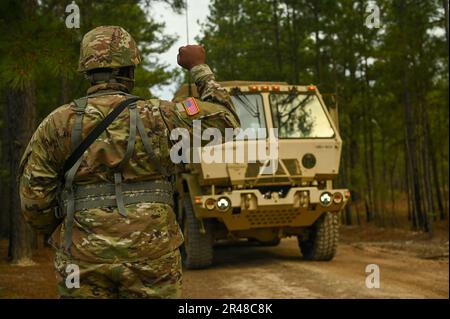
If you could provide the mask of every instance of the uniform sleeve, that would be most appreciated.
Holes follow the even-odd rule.
[[[61,167],[63,160],[60,150],[60,146],[61,140],[56,137],[57,132],[50,114],[40,125],[31,139],[21,160],[19,175],[19,185],[22,213],[26,221],[34,228],[41,231],[47,232],[51,231],[58,222],[54,214],[57,203],[57,196],[59,183],[58,172],[58,168]]]
[[[224,106],[238,119],[236,112],[235,107],[228,92],[215,81],[214,75],[209,66],[205,64],[194,66],[191,70],[191,74],[194,81],[197,87],[199,94],[201,100],[204,101],[219,104]]]
[[[185,102],[176,103],[164,101],[160,102],[161,113],[168,129],[171,130],[178,128],[183,128],[192,132],[194,120],[200,120],[201,124],[202,130],[209,128],[218,128],[224,136],[226,128],[237,128],[240,126],[239,119],[236,114],[235,107],[228,92],[216,82],[213,74],[208,65],[205,64],[196,66],[191,69],[191,74],[199,93],[200,99],[191,98],[195,101],[199,111],[191,115],[188,114]]]

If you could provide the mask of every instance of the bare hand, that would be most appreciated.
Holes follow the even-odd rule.
[[[191,70],[195,65],[205,64],[206,56],[205,51],[203,47],[199,45],[188,45],[179,48],[179,53],[177,57],[177,61],[179,65],[186,69]]]

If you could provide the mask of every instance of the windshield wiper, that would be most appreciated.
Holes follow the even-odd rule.
[[[255,117],[257,117],[258,121],[258,126],[261,127],[261,121],[260,112],[260,108],[259,99],[256,99],[256,108]],[[243,95],[245,99],[246,99],[249,104],[253,106],[251,102],[246,95]]]
[[[257,98],[256,103],[257,112],[256,112],[258,120],[258,126],[261,127],[261,123],[260,110],[261,105],[259,103],[259,98],[258,100]]]
[[[252,105],[251,101],[244,95],[234,95],[235,97],[239,99],[239,100],[247,111],[252,117],[259,117],[259,112],[254,110],[254,105]],[[242,96],[249,102],[247,103],[242,99]]]

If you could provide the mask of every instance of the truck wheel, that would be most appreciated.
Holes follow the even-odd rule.
[[[310,237],[306,240],[302,240],[299,236],[298,238],[299,246],[304,259],[306,260],[323,261],[327,261],[332,260],[335,255],[337,247],[339,234],[339,227],[338,214],[327,212],[320,217],[311,228]]]
[[[195,216],[191,201],[189,196],[185,196],[184,201],[184,213],[183,225],[184,243],[181,250],[183,259],[184,266],[188,269],[198,269],[207,267],[212,264],[213,256],[213,242],[212,233],[206,222],[205,225],[206,234],[200,233],[200,222]]]

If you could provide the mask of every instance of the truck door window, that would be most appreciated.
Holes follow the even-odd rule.
[[[288,93],[284,94],[270,94],[269,98],[271,107],[273,122],[273,126],[278,129],[278,137],[282,139],[291,138],[330,138],[334,136],[334,131],[319,100],[316,95],[309,94]]]

